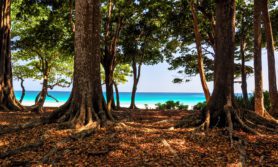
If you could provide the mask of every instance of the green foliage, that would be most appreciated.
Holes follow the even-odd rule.
[[[275,44],[277,50],[278,48],[278,44],[277,46],[278,40],[278,8],[276,8],[272,10],[271,9],[270,14],[272,27],[273,33],[273,37],[275,41],[276,45]]]
[[[182,1],[176,1],[173,5],[176,10],[169,11],[167,25],[171,30],[171,37],[163,51],[166,55],[166,59],[170,66],[169,70],[177,71],[178,75],[173,81],[175,83],[180,83],[189,82],[191,78],[199,74],[197,60],[197,53],[196,51],[192,17],[190,10],[188,1]],[[208,82],[213,81],[214,59],[215,54],[213,49],[214,45],[215,37],[213,26],[215,19],[215,2],[211,0],[205,1],[198,1],[195,3],[196,11],[199,22],[198,26],[201,37],[204,67],[206,78]],[[237,23],[236,32],[237,46],[235,66],[235,78],[241,77],[241,63],[237,61],[240,60],[239,45],[239,39],[245,34],[247,35],[246,39],[247,45],[245,56],[246,63],[252,59],[252,54],[251,50],[253,45],[252,41],[252,12],[253,8],[251,3],[246,4],[244,0],[239,0],[237,3]],[[246,66],[246,73],[250,75],[254,72],[252,66]],[[242,28],[244,23],[244,29]]]
[[[73,42],[67,42],[69,41],[73,41],[73,34],[69,25],[68,16],[68,7],[66,3],[50,2],[30,2],[28,3],[24,0],[17,0],[12,2],[12,17],[14,17],[12,24],[12,37],[13,35],[12,46],[13,51],[12,55],[14,72],[13,77],[16,78],[31,78],[37,80],[42,80],[45,71],[49,72],[48,80],[49,88],[53,89],[54,86],[66,87],[70,87],[73,70]]]
[[[121,54],[119,54],[120,58],[123,62],[130,63],[134,61],[138,64],[153,65],[162,62],[164,57],[161,49],[166,41],[168,37],[164,27],[166,23],[165,12],[162,8],[169,10],[169,3],[163,0],[159,2],[157,1],[143,0],[145,1],[138,1],[134,7],[133,15],[126,21],[126,25],[123,29],[121,35],[121,39],[120,44],[122,47]]]
[[[242,96],[235,96],[235,100],[237,105],[242,108],[245,108],[250,110],[254,110],[254,94],[250,95],[249,97],[246,105],[244,105],[244,101]],[[269,111],[271,106],[270,101],[269,93],[268,91],[264,91],[263,96],[264,94],[264,106],[267,111]]]
[[[164,103],[159,103],[155,104],[156,108],[156,109],[163,110],[167,109],[172,110],[178,109],[181,110],[186,110],[188,109],[188,105],[181,104],[179,101],[175,102],[176,101],[168,101]]]
[[[200,110],[201,111],[205,109],[207,105],[208,104],[204,101],[205,102],[200,102],[196,104],[193,108],[195,110]]]
[[[238,107],[247,109],[252,110],[254,110],[254,94],[250,95],[248,99],[247,104],[244,104],[244,100],[242,96],[237,96],[239,95],[234,96],[234,99]],[[264,103],[265,109],[269,111],[270,107],[271,107],[270,102],[269,92],[268,91],[264,91]],[[206,102],[201,102],[197,104],[192,108],[195,110],[204,110],[206,108],[207,104]]]
[[[270,100],[269,92],[268,91],[264,91],[263,93],[264,99],[264,106],[267,111],[269,111],[271,107]],[[248,105],[248,109],[250,109],[254,110],[254,94],[253,94],[249,97],[248,102],[250,105],[249,107]]]
[[[128,81],[127,77],[131,76],[132,72],[131,68],[129,64],[118,64],[115,69],[113,75],[113,77],[115,84],[119,85],[120,84],[124,84]],[[103,84],[105,80],[105,75],[103,67],[101,65],[101,78]]]

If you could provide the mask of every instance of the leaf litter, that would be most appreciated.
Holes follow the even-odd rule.
[[[230,147],[230,142],[221,129],[214,129],[207,132],[191,132],[186,129],[169,129],[181,118],[191,113],[193,111],[166,111],[144,110],[124,110],[113,112],[118,121],[115,125],[100,129],[95,130],[92,135],[82,138],[71,138],[72,130],[59,128],[58,124],[43,125],[30,129],[4,134],[0,136],[0,155],[37,143],[43,138],[43,143],[37,147],[32,147],[9,156],[0,159],[0,166],[239,166],[243,163],[247,166],[274,166],[278,164],[278,134],[268,134],[261,136],[250,135],[240,131],[236,131],[237,136],[241,138],[244,143],[239,145],[235,143],[234,147]],[[1,130],[32,121],[48,116],[50,112],[41,114],[13,112],[0,112],[0,126]]]

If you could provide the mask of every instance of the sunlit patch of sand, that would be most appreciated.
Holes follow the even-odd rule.
[[[9,141],[5,140],[1,140],[0,143],[0,147],[4,147],[8,145],[9,143]]]
[[[0,121],[0,125],[10,125],[10,122],[4,121]]]

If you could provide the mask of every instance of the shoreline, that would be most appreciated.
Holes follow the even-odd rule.
[[[45,102],[43,107],[59,107],[65,103],[66,102]],[[137,103],[136,105],[139,109],[156,109],[156,108],[155,104],[147,104],[147,108],[146,108],[145,104],[143,104]],[[31,106],[35,104],[34,102],[22,102],[22,105],[27,106]],[[123,103],[122,102],[121,107],[126,107],[128,108],[130,104],[128,103]],[[184,104],[189,106],[188,107],[189,110],[193,108],[194,105],[197,105],[195,104]]]

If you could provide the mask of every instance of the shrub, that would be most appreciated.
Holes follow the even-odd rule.
[[[270,98],[269,93],[268,91],[264,91],[263,93],[264,97],[264,106],[267,111],[269,111],[271,106],[270,102]],[[248,101],[250,106],[248,106],[248,109],[254,110],[254,94],[253,94],[249,97]]]
[[[206,108],[207,104],[206,102],[200,102],[196,104],[193,108],[195,110],[204,110]]]
[[[164,103],[159,103],[155,104],[156,108],[157,109],[162,110],[169,109],[170,111],[170,109],[174,110],[172,109],[186,110],[188,109],[188,105],[181,104],[178,100],[177,102],[170,100],[172,101],[167,101]]]
[[[254,110],[254,94],[253,94],[250,96],[249,97],[246,105],[244,107],[244,101],[242,96],[236,96],[234,97],[235,101],[238,106],[238,107],[243,108],[249,109],[250,110]],[[271,106],[270,104],[270,100],[269,93],[268,91],[264,91],[264,105],[266,110],[269,110]],[[202,102],[198,103],[198,104],[194,106],[194,110],[201,110],[205,109],[206,105],[207,105],[206,102]]]

